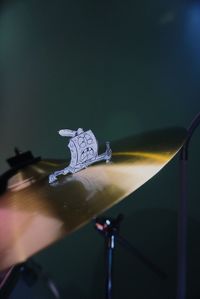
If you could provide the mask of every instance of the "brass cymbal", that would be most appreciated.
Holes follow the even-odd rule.
[[[182,128],[170,128],[137,135],[115,142],[111,142],[112,158],[110,163],[101,162],[93,165],[77,173],[59,177],[58,181],[51,185],[48,182],[48,176],[53,172],[66,166],[68,162],[61,160],[42,160],[25,167],[19,171],[8,180],[6,191],[0,197],[0,270],[6,269],[7,267],[26,260],[30,256],[61,238],[76,230],[127,196],[141,186],[165,166],[166,163],[171,160],[183,144],[186,138],[186,130]]]

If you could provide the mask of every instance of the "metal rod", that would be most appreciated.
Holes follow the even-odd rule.
[[[115,245],[115,238],[114,234],[111,233],[107,238],[106,242],[107,252],[107,267],[106,284],[106,299],[112,299],[113,295],[113,257]]]
[[[141,253],[135,248],[124,238],[119,234],[120,227],[120,223],[123,219],[123,215],[121,213],[116,219],[108,218],[109,217],[103,218],[97,218],[95,221],[95,226],[98,231],[104,236],[105,240],[106,263],[106,282],[105,280],[106,286],[106,299],[113,299],[113,260],[115,248],[117,242],[125,248],[129,250],[132,254],[138,258],[147,266],[159,276],[160,278],[164,279],[168,276],[159,268],[150,261]]]
[[[177,293],[177,299],[185,299],[186,297],[186,284],[187,262],[187,160],[181,160],[180,170],[181,172],[180,177],[181,175],[181,191],[179,204],[178,223],[178,255],[177,259],[178,264]]]
[[[200,111],[195,117],[192,122],[188,129],[188,135],[185,143],[181,150],[180,155],[180,170],[181,188],[179,205],[178,212],[178,241],[177,254],[178,258],[177,271],[177,299],[186,299],[186,289],[187,257],[187,209],[188,193],[187,195],[188,190],[187,171],[187,167],[189,156],[189,148],[190,142],[194,132],[200,124]]]

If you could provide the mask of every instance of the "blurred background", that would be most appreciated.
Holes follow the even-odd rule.
[[[93,130],[100,143],[115,140],[141,132],[173,126],[188,127],[194,117],[200,110],[200,1],[160,0],[64,0],[9,0],[0,2],[0,174],[9,169],[5,159],[13,155],[13,150],[16,145],[23,151],[31,150],[35,156],[46,158],[66,158],[66,141],[56,133],[61,128],[76,129],[80,127]],[[172,299],[176,297],[177,245],[177,212],[179,196],[179,160],[177,155],[164,169],[138,190],[108,211],[106,215],[115,216],[122,212],[125,217],[121,226],[121,234],[154,263],[167,273],[167,279],[163,280],[132,255],[119,245],[116,250],[114,265],[114,298],[153,298]],[[89,223],[78,231],[37,254],[33,257],[56,283],[60,291],[61,298],[86,299],[97,299],[104,298],[104,240],[94,228],[93,223]],[[200,298],[200,221],[199,217],[200,209],[199,175],[200,157],[200,128],[195,134],[191,142],[188,172],[189,178],[187,298]],[[39,279],[31,288],[21,278],[13,292],[12,298],[53,298],[45,284]]]

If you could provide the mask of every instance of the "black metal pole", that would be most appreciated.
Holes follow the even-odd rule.
[[[121,222],[123,218],[122,214],[119,214],[117,218],[114,219],[105,217],[97,218],[95,221],[95,226],[98,231],[105,237],[105,243],[106,249],[105,247],[106,257],[106,275],[105,288],[106,294],[105,298],[108,299],[112,299],[113,297],[113,261],[115,246],[116,236],[118,235],[120,226],[120,222]]]
[[[150,261],[124,238],[119,234],[120,227],[120,223],[123,219],[123,215],[121,213],[116,219],[108,218],[97,218],[95,221],[95,226],[98,231],[105,237],[105,241],[106,263],[106,299],[113,299],[113,261],[115,246],[117,242],[125,248],[129,250],[132,254],[138,258],[148,267],[161,278],[165,279],[167,276],[162,270]]]
[[[188,196],[187,191],[188,193],[187,187],[188,189],[187,178],[187,170],[189,155],[189,149],[190,141],[192,137],[194,132],[200,123],[200,111],[194,119],[188,129],[188,135],[185,144],[181,150],[180,155],[180,168],[181,176],[180,174],[181,182],[181,188],[179,205],[178,212],[178,241],[177,254],[178,258],[177,271],[177,299],[186,299],[186,289],[187,257],[187,200]]]
[[[107,268],[106,283],[106,299],[112,299],[113,295],[112,292],[113,294],[113,259],[115,244],[115,236],[112,232],[107,236],[106,241],[106,253],[107,265],[106,270]]]
[[[187,160],[181,160],[180,165],[180,171],[181,185],[179,206],[178,217],[178,250],[177,259],[178,265],[177,290],[177,299],[185,299],[186,297],[186,283],[187,261]]]

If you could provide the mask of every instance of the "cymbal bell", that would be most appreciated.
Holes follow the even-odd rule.
[[[178,151],[184,143],[187,133],[185,129],[181,128],[170,128],[141,134],[111,143],[112,154],[112,158],[110,163],[101,162],[93,165],[77,173],[60,177],[54,184],[49,184],[48,179],[49,174],[66,166],[68,162],[61,160],[44,160],[38,161],[19,170],[8,180],[6,190],[0,197],[0,270],[4,270],[10,266],[23,261],[35,253],[61,238],[76,230],[96,217],[130,194],[141,186],[165,166],[173,157]]]

